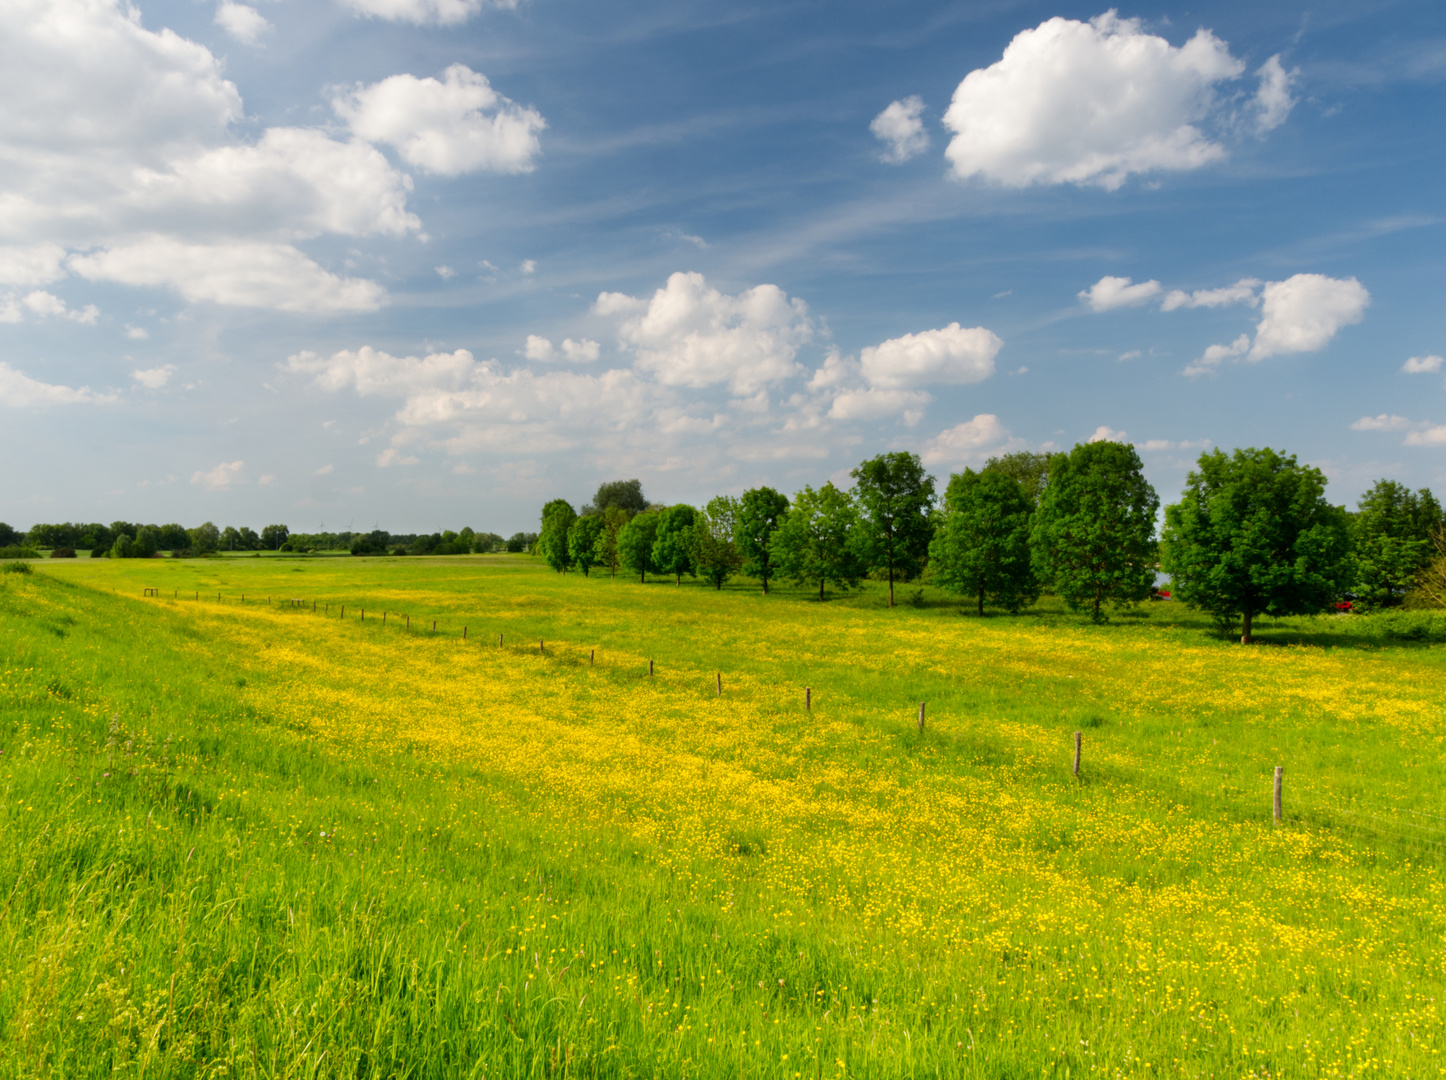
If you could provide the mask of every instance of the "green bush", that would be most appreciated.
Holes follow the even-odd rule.
[[[0,559],[32,559],[41,557],[39,552],[31,547],[16,545],[0,547]]]
[[[57,547],[52,550],[50,554],[50,558],[55,559],[76,558],[77,556],[75,549],[70,547]]]
[[[7,562],[3,567],[3,572],[10,573],[27,574],[31,574],[33,570],[29,562],[22,561]]]

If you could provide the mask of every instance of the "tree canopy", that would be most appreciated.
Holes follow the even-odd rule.
[[[860,514],[860,533],[859,552],[869,569],[885,570],[888,576],[890,608],[894,606],[894,583],[896,576],[907,580],[919,573],[926,558],[933,531],[931,510],[934,499],[934,481],[925,471],[919,457],[913,453],[895,452],[881,455],[864,462],[850,473],[855,481],[855,495]]]
[[[1103,621],[1102,604],[1127,604],[1148,598],[1154,580],[1156,556],[1154,536],[1159,499],[1143,474],[1142,463],[1133,446],[1109,441],[1078,444],[1068,453],[1052,457],[1048,482],[1031,526],[1032,559],[1037,576],[1052,587],[1074,612],[1088,608],[1094,621]]]
[[[645,511],[629,519],[619,532],[617,538],[617,549],[622,565],[639,576],[641,582],[646,582],[646,573],[653,568],[652,555],[661,515],[655,511]]]
[[[1337,598],[1350,575],[1348,526],[1345,511],[1325,499],[1326,479],[1319,469],[1297,463],[1296,458],[1268,448],[1202,453],[1178,504],[1167,507],[1161,550],[1164,568],[1171,576],[1176,597],[1211,614],[1224,626],[1240,619],[1242,644],[1251,643],[1254,616],[1300,614],[1323,610]]]
[[[775,569],[770,542],[789,506],[789,500],[771,487],[763,486],[745,491],[738,499],[735,534],[744,572],[760,580],[765,596]]]
[[[695,571],[692,552],[693,530],[697,510],[691,506],[679,504],[660,511],[652,552],[652,565],[655,572],[675,575],[677,584],[681,584],[683,574],[693,575]]]
[[[976,598],[978,615],[984,615],[986,597],[1012,613],[1038,598],[1038,588],[1031,564],[1029,532],[1033,506],[1022,484],[1008,472],[986,468],[978,473],[968,469],[951,477],[945,493],[943,519],[929,550],[934,580],[946,589]]]
[[[692,556],[696,573],[718,589],[740,568],[741,558],[734,540],[738,504],[738,500],[727,496],[716,496],[694,519],[692,535]]]
[[[568,532],[578,515],[570,504],[564,499],[553,499],[543,506],[541,518],[541,527],[537,541],[538,551],[553,569],[563,574],[572,563],[568,542]]]
[[[648,504],[639,479],[609,481],[600,484],[591,502],[583,508],[583,515],[603,515],[607,510],[617,508],[625,511],[631,516],[647,509]]]
[[[1382,479],[1360,498],[1353,522],[1353,551],[1356,573],[1354,591],[1361,602],[1369,607],[1393,606],[1401,603],[1434,554],[1433,536],[1442,530],[1442,507],[1429,489],[1413,492],[1398,482]]]
[[[984,465],[984,470],[1002,473],[1016,480],[1020,485],[1032,508],[1037,507],[1048,483],[1051,454],[1040,452],[1019,451],[989,458]]]
[[[598,562],[597,551],[598,538],[603,533],[605,526],[604,519],[596,515],[585,515],[577,518],[572,524],[567,533],[567,544],[570,559],[586,576],[590,576],[590,567]]]
[[[825,586],[830,583],[840,588],[851,588],[863,574],[863,565],[856,552],[859,515],[853,500],[829,482],[816,492],[808,485],[796,495],[790,508],[770,540],[771,554],[781,572],[799,584],[817,582],[820,602],[825,598]]]

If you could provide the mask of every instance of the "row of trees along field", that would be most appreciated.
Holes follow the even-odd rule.
[[[829,586],[847,590],[869,575],[888,582],[889,606],[895,606],[895,582],[921,579],[970,598],[981,616],[989,604],[1016,613],[1047,590],[1102,622],[1105,607],[1128,605],[1154,596],[1158,570],[1170,575],[1173,597],[1211,613],[1223,627],[1240,625],[1248,643],[1255,617],[1315,613],[1349,602],[1364,609],[1398,605],[1414,592],[1424,603],[1446,606],[1446,553],[1442,507],[1430,490],[1411,491],[1391,480],[1379,480],[1351,511],[1327,501],[1322,471],[1269,448],[1202,453],[1178,502],[1165,508],[1163,531],[1157,536],[1160,502],[1132,445],[1103,441],[1077,445],[1067,453],[1013,453],[951,476],[941,497],[917,455],[902,452],[879,455],[852,469],[853,489],[807,486],[790,499],[768,486],[711,499],[704,507],[649,504],[638,480],[605,482],[580,513],[562,498],[545,504],[536,549],[557,572],[625,569],[645,582],[648,574],[698,577],[718,588],[739,572],[758,580],[765,594],[776,577],[817,588],[820,601]]]
[[[162,552],[190,555],[263,550],[293,552],[349,551],[358,555],[386,554],[397,555],[458,554],[530,551],[537,534],[519,532],[506,539],[496,533],[476,532],[470,528],[430,534],[393,534],[386,531],[292,533],[286,525],[267,525],[258,533],[247,526],[219,529],[210,521],[189,530],[178,524],[149,525],[118,521],[106,525],[98,523],[37,524],[24,534],[0,522],[0,552],[22,553],[48,550],[63,557],[78,550],[89,551],[92,557],[151,558]]]

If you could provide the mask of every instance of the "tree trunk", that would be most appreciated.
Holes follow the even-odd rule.
[[[978,587],[978,602],[977,613],[981,617],[985,614],[984,602],[985,592],[983,584],[981,580]]]
[[[819,588],[819,600],[822,602],[824,599],[824,595],[825,579],[821,578]]]
[[[1092,620],[1098,623],[1100,608],[1100,591],[1097,587],[1094,599],[1092,613]]]
[[[764,595],[768,595],[768,569],[765,564],[762,568],[762,590]]]
[[[1242,645],[1248,645],[1253,643],[1252,631],[1253,619],[1253,612],[1247,607],[1243,613],[1242,634],[1241,641]]]
[[[888,607],[892,609],[895,605],[894,592],[894,577],[893,562],[890,558],[888,569],[889,599]]]
[[[716,582],[716,587],[717,591],[721,591],[722,578],[718,578]]]

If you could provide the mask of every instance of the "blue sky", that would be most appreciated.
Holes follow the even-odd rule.
[[[1097,436],[1132,440],[1167,503],[1203,446],[1274,445],[1325,469],[1335,501],[1351,504],[1379,476],[1446,490],[1446,336],[1441,307],[1446,8],[1422,3],[1148,5],[1132,8],[1026,3],[583,4],[558,0],[365,0],[115,4],[104,0],[8,0],[0,23],[0,450],[11,464],[0,492],[0,521],[140,520],[428,530],[529,528],[548,497],[585,501],[600,480],[637,476],[655,501],[698,501],[766,482],[788,492],[833,478],[880,450],[916,450],[939,478],[1009,449],[1063,448]]]

